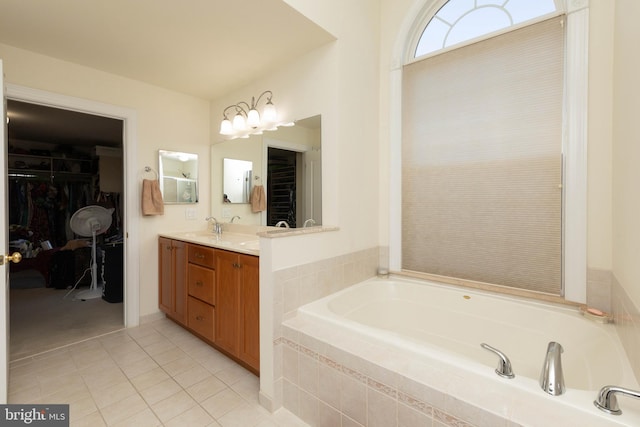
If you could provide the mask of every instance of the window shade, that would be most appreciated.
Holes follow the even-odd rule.
[[[404,269],[560,295],[562,291],[562,169],[561,164],[564,34],[561,16],[404,66],[403,74],[402,211],[402,265]]]

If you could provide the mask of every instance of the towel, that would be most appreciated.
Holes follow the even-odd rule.
[[[252,190],[250,198],[251,208],[254,213],[260,212],[266,210],[266,198],[264,188],[262,185],[255,185]]]
[[[163,215],[164,211],[164,205],[161,192],[159,186],[159,180],[152,180],[144,179],[142,189],[142,211],[143,215]]]

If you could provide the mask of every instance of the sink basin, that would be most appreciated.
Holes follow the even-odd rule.
[[[260,244],[258,240],[251,240],[253,241],[248,241],[239,243],[239,245],[245,247],[246,249],[253,250],[259,250],[260,248]]]

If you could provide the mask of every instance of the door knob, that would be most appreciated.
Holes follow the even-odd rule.
[[[13,254],[9,255],[0,255],[0,265],[4,265],[6,261],[7,263],[11,261],[15,263],[19,263],[22,259],[22,254],[19,252],[14,252]]]

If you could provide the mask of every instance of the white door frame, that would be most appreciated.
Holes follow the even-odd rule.
[[[124,324],[126,328],[139,326],[139,257],[138,220],[139,216],[137,208],[138,192],[136,174],[137,161],[136,157],[137,149],[137,114],[135,110],[98,102],[10,84],[6,84],[5,98],[59,108],[124,120],[123,139],[124,182],[125,196],[122,201],[124,222]]]

